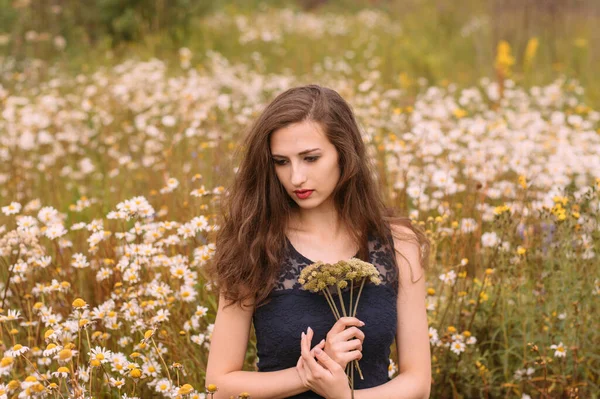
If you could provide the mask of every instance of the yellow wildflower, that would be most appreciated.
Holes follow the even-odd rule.
[[[529,39],[526,47],[524,61],[525,69],[529,69],[534,59],[539,45],[539,41],[537,37],[533,37]]]
[[[209,393],[213,393],[217,392],[218,389],[216,385],[214,384],[209,384],[206,388],[206,389]]]
[[[66,349],[66,348],[59,351],[58,356],[59,359],[63,361],[70,359],[73,355],[73,353],[71,349]]]
[[[141,370],[137,368],[136,368],[132,370],[131,370],[129,374],[131,378],[136,378],[136,379],[141,377]]]
[[[510,212],[510,208],[506,205],[502,205],[494,208],[494,214],[497,215],[501,215],[506,212]]]
[[[453,111],[454,116],[458,119],[460,119],[466,116],[467,114],[468,113],[464,110],[460,108],[458,108]]]
[[[0,361],[0,367],[6,367],[13,363],[14,361],[15,360],[11,357],[3,357]]]
[[[193,390],[193,387],[189,384],[185,384],[179,388],[178,393],[180,395],[186,395],[190,394]]]
[[[73,301],[72,305],[73,307],[78,308],[83,308],[87,306],[87,304],[84,300],[80,298],[77,298]]]
[[[587,39],[583,38],[578,38],[574,40],[574,45],[579,48],[583,48],[587,47],[588,43]]]
[[[511,72],[511,67],[515,64],[515,60],[511,53],[511,48],[509,43],[503,40],[498,43],[497,47],[497,51],[495,65],[496,69],[498,73],[505,77],[510,76]]]

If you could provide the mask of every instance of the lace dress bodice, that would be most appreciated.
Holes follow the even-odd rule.
[[[287,239],[287,247],[279,278],[274,288],[269,295],[269,302],[255,309],[253,320],[257,340],[258,362],[258,371],[276,371],[296,366],[300,353],[300,335],[310,326],[314,332],[311,347],[324,339],[336,320],[323,294],[303,290],[298,280],[301,270],[314,262],[299,253]],[[379,286],[366,281],[361,295],[356,317],[366,323],[361,329],[365,335],[362,352],[363,356],[359,363],[364,377],[362,381],[355,370],[355,389],[362,389],[377,386],[389,381],[388,372],[390,347],[395,338],[397,325],[396,301],[398,286],[398,276],[393,245],[383,245],[377,237],[369,236],[369,261],[379,270],[382,282]],[[322,398],[310,390],[292,398]],[[347,308],[349,304],[349,287],[341,291]],[[339,310],[339,298],[334,295]]]

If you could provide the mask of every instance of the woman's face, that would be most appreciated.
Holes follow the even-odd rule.
[[[288,194],[303,210],[333,207],[333,199],[332,194],[340,177],[340,170],[338,162],[338,152],[334,145],[328,140],[319,123],[311,121],[305,121],[289,125],[272,133],[270,139],[270,148],[276,174]]]

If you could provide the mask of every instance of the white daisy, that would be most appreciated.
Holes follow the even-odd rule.
[[[439,279],[448,285],[453,286],[455,282],[457,276],[455,271],[453,270],[452,270],[447,273],[444,273],[439,276]]]
[[[17,214],[19,213],[22,207],[20,203],[16,202],[11,202],[10,205],[5,206],[1,208],[3,213],[6,215]]]
[[[500,240],[495,232],[487,232],[482,235],[481,240],[483,246],[486,247],[494,247],[498,244]]]
[[[461,221],[461,225],[460,227],[462,232],[465,233],[470,233],[474,231],[477,227],[478,225],[476,221],[474,219],[470,218],[463,218]]]
[[[9,357],[16,357],[21,355],[29,351],[29,347],[21,345],[22,344],[16,344],[10,349],[5,352],[5,355]]]
[[[156,383],[155,390],[160,393],[164,393],[168,392],[171,388],[171,384],[168,379],[161,379]]]
[[[458,340],[453,342],[452,341],[451,348],[450,346],[452,353],[453,351],[456,355],[460,355],[460,353],[464,352],[466,347],[464,343]]]
[[[562,342],[561,342],[557,345],[554,344],[550,346],[550,348],[555,350],[554,357],[566,357],[566,353],[567,349],[566,348]]]
[[[90,360],[97,360],[101,362],[102,363],[106,363],[110,361],[111,361],[112,356],[112,352],[111,351],[106,349],[99,346],[96,346],[95,348],[91,350],[88,354]]]
[[[209,308],[198,305],[194,315],[202,317],[206,315]]]
[[[398,369],[397,366],[394,361],[390,358],[389,360],[388,373],[389,378],[393,378]]]
[[[51,356],[62,350],[62,346],[60,346],[54,343],[49,343],[46,348],[43,352],[43,355],[46,356]]]
[[[120,390],[124,385],[125,383],[124,379],[120,378],[114,379],[116,378],[111,377],[109,381],[109,384],[114,387]]]

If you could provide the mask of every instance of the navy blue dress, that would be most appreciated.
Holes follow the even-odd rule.
[[[287,239],[286,253],[278,282],[269,295],[270,302],[255,309],[253,320],[257,341],[258,369],[265,372],[274,371],[295,367],[301,353],[300,346],[301,333],[310,326],[314,331],[311,348],[324,339],[336,320],[323,294],[305,291],[297,280],[302,269],[313,262],[298,252]],[[366,281],[359,302],[356,317],[366,323],[361,329],[365,335],[362,352],[363,356],[359,362],[364,380],[354,371],[355,389],[363,389],[381,385],[390,380],[388,374],[390,348],[395,338],[397,326],[397,310],[398,274],[393,245],[383,245],[379,239],[369,235],[369,260],[380,272],[382,282],[379,286]],[[310,390],[292,398],[323,398]],[[347,308],[349,304],[349,287],[341,291]],[[342,312],[337,295],[333,295],[338,309]],[[357,289],[352,297],[356,298]]]

